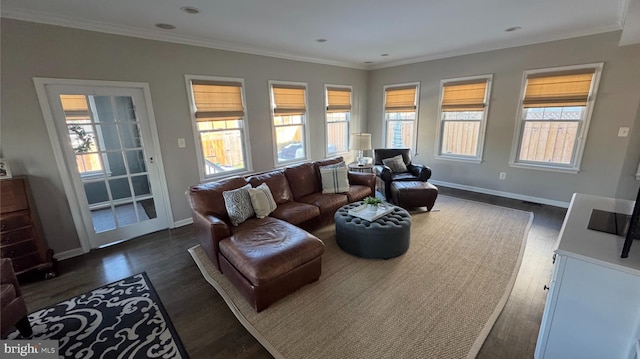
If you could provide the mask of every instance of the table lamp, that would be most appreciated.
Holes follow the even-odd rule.
[[[358,165],[364,165],[363,152],[365,150],[372,150],[371,143],[371,133],[352,133],[350,140],[350,149],[358,151],[357,159]]]

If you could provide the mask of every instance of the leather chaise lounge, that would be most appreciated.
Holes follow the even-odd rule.
[[[307,231],[332,222],[334,213],[342,206],[375,194],[375,175],[363,173],[348,173],[349,192],[323,195],[319,167],[342,162],[342,157],[328,160],[312,162],[244,177],[235,177],[190,187],[186,192],[191,208],[196,235],[203,249],[216,268],[227,276],[258,313],[271,304],[303,286],[317,280],[321,273],[321,257],[324,252],[324,243]],[[266,218],[251,218],[236,226],[232,225],[224,203],[223,192],[237,189],[248,184],[255,188],[263,183],[267,184],[278,207]]]

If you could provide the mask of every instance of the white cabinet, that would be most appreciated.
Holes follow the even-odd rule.
[[[628,259],[619,258],[624,238],[606,233],[591,230],[587,228],[592,209],[598,209],[622,213],[630,213],[634,202],[576,194],[573,198],[557,243],[555,266],[546,303],[535,353],[537,359],[589,358],[632,359],[636,357],[636,343],[640,334],[640,243],[634,243]]]

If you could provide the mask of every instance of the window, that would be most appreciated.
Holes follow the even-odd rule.
[[[89,99],[84,95],[60,95],[60,98],[66,121],[70,141],[75,154],[76,164],[78,171],[82,177],[94,176],[103,176],[103,167],[101,158],[96,141],[96,130],[92,112],[89,106]]]
[[[522,99],[511,165],[572,172],[578,172],[593,105],[595,101],[597,85],[603,64],[591,64],[589,65],[575,66],[525,72]]]
[[[492,75],[483,76],[444,80],[441,85],[440,120],[438,124],[438,137],[436,147],[437,157],[464,160],[481,161],[485,127],[488,109],[488,102]]]
[[[351,88],[347,87],[328,85],[325,86],[326,100],[326,151],[327,157],[342,153],[348,152],[349,144],[348,145],[349,133],[349,123],[351,115]]]
[[[273,123],[274,134],[276,145],[276,152],[277,164],[284,164],[307,159],[306,122],[306,84],[296,83],[270,82]]]
[[[416,124],[417,116],[417,96],[419,84],[417,83],[399,85],[385,86],[384,118],[385,122],[385,142],[387,148],[410,148],[415,149]]]
[[[249,170],[248,159],[248,149],[247,126],[243,92],[243,79],[202,77],[198,78],[187,76],[193,111],[194,132],[198,146],[198,155],[201,179],[214,178]]]

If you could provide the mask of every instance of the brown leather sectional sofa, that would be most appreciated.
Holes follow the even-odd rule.
[[[192,209],[193,220],[198,240],[212,262],[238,289],[258,312],[264,309],[277,300],[305,285],[318,279],[321,272],[321,256],[324,252],[324,243],[307,231],[332,222],[334,213],[342,206],[375,194],[375,175],[367,173],[349,173],[349,192],[336,194],[322,194],[319,167],[342,162],[340,158],[312,162],[243,177],[236,177],[190,187],[186,194]],[[237,226],[231,225],[224,203],[222,192],[240,188],[249,182],[254,188],[263,183],[268,184],[277,206],[276,210],[264,219],[251,218]]]

